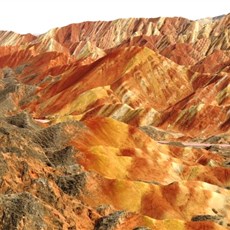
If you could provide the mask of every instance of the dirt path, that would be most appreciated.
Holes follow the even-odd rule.
[[[196,147],[200,148],[211,147],[215,147],[219,148],[230,149],[230,144],[221,144],[205,143],[189,142],[184,142],[168,141],[158,141],[158,143],[162,144],[175,145],[187,147]]]

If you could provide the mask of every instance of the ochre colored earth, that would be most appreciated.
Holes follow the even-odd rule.
[[[44,34],[36,36],[29,34],[23,35],[5,31],[0,31],[0,230],[49,230],[53,229],[78,230],[211,230],[230,229],[230,34],[230,14],[224,16],[193,21],[184,18],[124,19],[107,22],[86,22],[53,29]]]

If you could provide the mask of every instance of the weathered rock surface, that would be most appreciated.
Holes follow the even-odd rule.
[[[38,36],[17,34],[12,32],[0,31],[0,229],[47,230],[52,229],[77,230],[145,230],[206,229],[218,230],[230,228],[230,119],[230,70],[229,39],[230,14],[219,17],[193,21],[182,18],[128,19],[121,19],[111,22],[86,22],[53,29],[46,33]]]

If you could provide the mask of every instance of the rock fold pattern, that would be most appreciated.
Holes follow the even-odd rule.
[[[0,31],[0,230],[48,230],[52,229],[77,230],[213,230],[230,229],[230,56],[230,14],[218,17],[192,21],[184,18],[120,19],[113,21],[85,22],[52,29],[46,33],[36,36],[29,34],[22,35],[12,32]]]

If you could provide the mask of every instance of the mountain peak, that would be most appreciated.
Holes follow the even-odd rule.
[[[208,229],[218,230],[229,229],[230,223],[229,197],[230,175],[229,163],[230,141],[230,61],[229,26],[230,14],[213,18],[202,19],[194,21],[179,17],[143,18],[120,19],[113,21],[82,22],[52,29],[46,33],[36,36],[29,34],[23,35],[5,31],[0,32],[0,186],[0,229],[75,229],[86,230],[113,229],[120,230],[155,229],[183,230]]]

